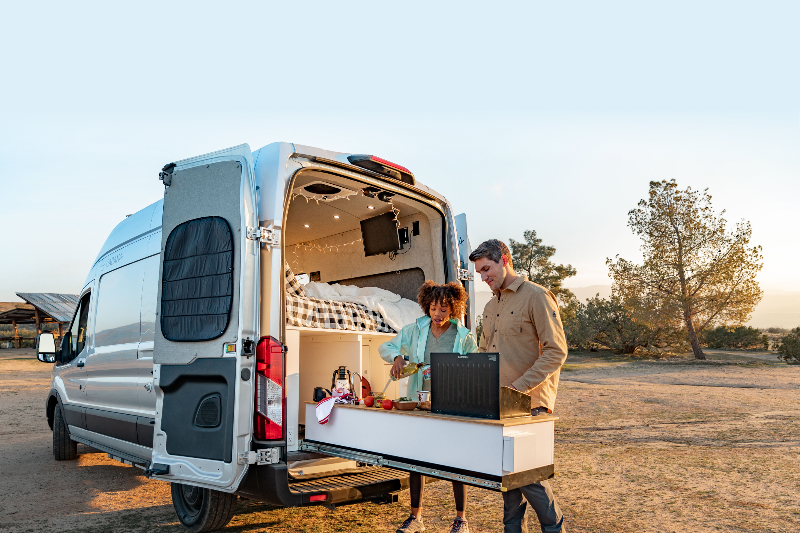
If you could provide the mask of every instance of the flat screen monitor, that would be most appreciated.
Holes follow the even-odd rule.
[[[401,250],[400,245],[397,224],[394,219],[396,215],[390,210],[389,212],[361,221],[362,240],[364,247],[365,256],[372,256]]]

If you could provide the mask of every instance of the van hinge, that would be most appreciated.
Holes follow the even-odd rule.
[[[468,269],[464,269],[458,268],[457,271],[458,275],[458,279],[461,281],[471,281],[473,280],[473,276]]]
[[[269,226],[255,228],[248,226],[247,229],[247,238],[251,240],[255,240],[269,248],[280,245],[280,228],[274,228],[271,223]]]
[[[159,174],[159,180],[162,180],[165,186],[166,187],[170,187],[171,183],[172,174],[177,164],[173,162],[165,165]]]
[[[278,463],[280,460],[280,449],[276,447],[277,448],[271,448],[254,451],[244,452],[238,454],[237,463],[240,464],[254,464],[261,465]]]

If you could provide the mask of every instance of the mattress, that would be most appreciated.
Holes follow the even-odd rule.
[[[307,297],[302,286],[298,283],[291,270],[287,268],[285,273],[286,279],[286,324],[292,326],[327,329],[334,329],[354,331],[364,331],[384,333],[397,333],[394,329],[387,324],[380,313],[373,311],[362,305],[353,303],[319,299]]]

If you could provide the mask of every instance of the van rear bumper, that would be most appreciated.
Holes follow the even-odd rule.
[[[287,463],[278,463],[270,465],[251,465],[245,478],[237,490],[237,494],[275,506],[293,507],[311,505],[332,505],[350,503],[379,498],[385,495],[408,488],[408,473],[387,468],[359,474],[341,475],[317,479],[312,482],[289,482]],[[311,496],[326,495],[324,500],[311,501]]]

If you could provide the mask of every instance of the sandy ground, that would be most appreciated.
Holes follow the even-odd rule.
[[[800,532],[800,460],[800,366],[781,365],[771,353],[709,351],[708,363],[682,358],[663,361],[639,361],[589,354],[571,355],[562,375],[556,414],[562,417],[556,426],[556,478],[552,481],[570,532],[718,532]],[[36,361],[31,350],[0,350],[0,531],[182,531],[172,509],[167,483],[146,480],[136,468],[124,466],[89,448],[80,446],[78,461],[55,462],[51,454],[51,434],[44,417],[44,399],[49,386],[50,366]],[[362,504],[330,508],[275,509],[255,502],[241,501],[239,513],[227,528],[231,531],[260,531],[353,532],[392,531],[408,512],[408,492],[404,492],[397,505]],[[500,495],[470,488],[468,515],[472,531],[502,531]],[[428,531],[448,531],[454,512],[449,484],[435,480],[427,486],[424,515]],[[530,517],[531,531],[539,531],[535,517]]]

